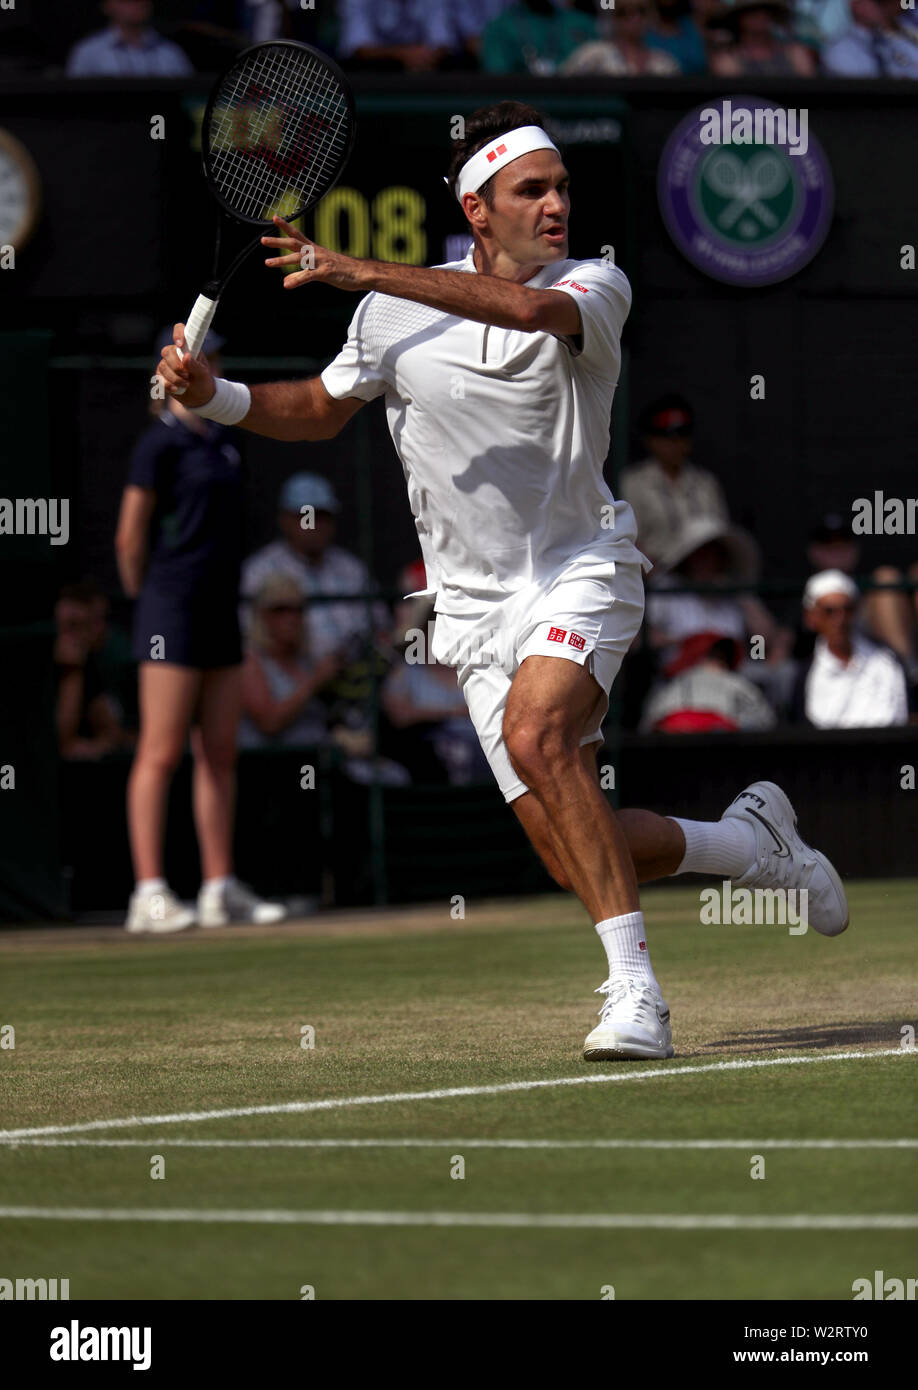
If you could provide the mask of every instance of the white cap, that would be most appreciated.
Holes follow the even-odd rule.
[[[561,154],[548,135],[541,127],[530,125],[519,127],[496,137],[473,155],[463,166],[458,177],[455,191],[460,203],[467,192],[475,192],[494,174],[512,161],[538,149],[548,149]]]
[[[805,587],[803,595],[803,607],[812,608],[818,600],[827,595],[841,593],[856,601],[860,598],[859,589],[852,579],[841,570],[835,569],[820,572],[810,578]]]

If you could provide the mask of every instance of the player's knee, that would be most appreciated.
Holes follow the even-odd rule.
[[[574,755],[577,741],[568,728],[563,716],[536,717],[530,716],[504,720],[504,740],[511,762],[518,773],[529,786],[537,785],[542,779],[550,777]]]

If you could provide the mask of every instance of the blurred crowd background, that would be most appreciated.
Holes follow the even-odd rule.
[[[73,5],[70,0],[41,0],[41,25],[30,26],[30,3],[19,0],[20,25],[0,56],[2,67],[76,76],[180,76],[221,66],[227,53],[246,44],[276,37],[301,38],[334,55],[347,69],[381,72],[482,71],[495,74],[657,76],[712,74],[739,78],[761,76],[918,77],[918,12],[897,0],[703,0],[329,0],[205,0],[185,4],[169,0],[105,0],[99,5]]]

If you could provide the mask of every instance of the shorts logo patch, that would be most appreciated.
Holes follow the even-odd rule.
[[[567,634],[567,630],[555,627],[551,627],[548,634],[548,641],[563,642]]]
[[[646,951],[647,947],[646,946],[646,941],[641,941],[637,944],[640,951]]]
[[[585,638],[578,634],[572,631],[568,639],[568,644],[580,651],[584,650],[585,644]]]

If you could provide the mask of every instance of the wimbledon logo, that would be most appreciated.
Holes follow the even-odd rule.
[[[708,276],[729,284],[750,287],[772,284],[792,276],[812,259],[825,240],[833,210],[833,186],[828,162],[818,141],[809,133],[801,140],[801,113],[787,113],[764,99],[739,96],[723,101],[719,107],[697,107],[673,130],[662,155],[658,176],[658,197],[662,216],[672,239],[686,258]]]

